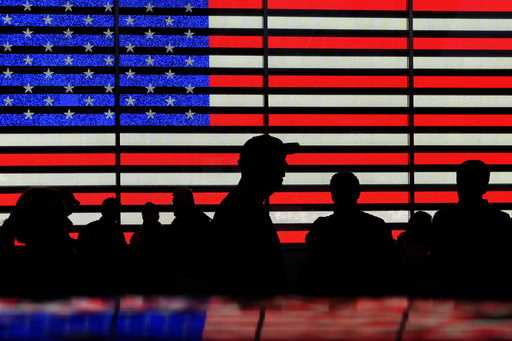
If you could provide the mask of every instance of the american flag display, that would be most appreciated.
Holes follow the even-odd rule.
[[[415,209],[433,210],[456,200],[454,166],[467,159],[479,158],[490,164],[494,171],[489,199],[507,209],[512,201],[510,186],[511,135],[510,56],[512,1],[428,0],[182,0],[164,1],[140,0],[0,0],[0,206],[5,217],[21,191],[32,184],[71,188],[83,205],[71,218],[78,227],[98,218],[98,207],[107,196],[118,196],[123,204],[122,223],[128,231],[141,224],[140,208],[147,200],[162,206],[162,222],[167,225],[172,220],[170,191],[183,186],[193,189],[197,203],[209,216],[239,178],[237,164],[239,147],[253,135],[268,132],[288,142],[300,142],[302,151],[288,157],[289,168],[282,189],[270,198],[271,215],[283,243],[302,242],[309,225],[319,216],[328,215],[332,207],[328,187],[331,175],[342,169],[354,171],[362,183],[360,203],[365,210],[383,218],[393,230],[401,230]]]

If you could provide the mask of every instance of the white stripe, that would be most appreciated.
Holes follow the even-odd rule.
[[[121,173],[121,184],[126,186],[135,185],[172,185],[195,186],[233,186],[237,184],[241,175],[237,172],[232,173]],[[408,174],[404,172],[388,173],[377,172],[373,173],[355,173],[361,184],[366,185],[388,184],[393,185],[408,184]],[[288,172],[284,179],[284,185],[328,185],[334,172],[322,173],[306,173]]]
[[[55,134],[40,134],[42,133],[34,134],[20,134],[2,133],[0,140],[0,146],[20,146],[18,147],[33,146],[111,146],[115,145],[115,134],[88,134],[78,133],[68,134],[70,133],[62,134],[63,133]]]
[[[408,99],[406,95],[269,95],[269,103],[270,107],[407,107]]]
[[[512,57],[414,57],[414,68],[417,69],[512,69]]]
[[[275,136],[286,142],[298,142],[303,146],[385,146],[403,146],[408,145],[408,134],[367,134],[363,133],[359,134],[306,134],[275,134]],[[319,106],[323,105],[321,102]]]
[[[415,134],[414,141],[415,139],[415,145],[457,146],[507,146],[512,144],[512,134],[468,134]]]
[[[278,224],[310,224],[320,217],[324,217],[333,213],[329,211],[272,211],[270,213],[273,223]],[[404,210],[400,211],[365,211],[368,213],[379,217],[389,223],[406,223],[409,219],[409,212]]]
[[[209,23],[208,28],[229,28],[258,29],[262,28],[263,24],[263,18],[260,16],[208,16]]]
[[[213,107],[259,107],[263,106],[263,95],[227,95],[211,94],[210,97],[210,106]]]
[[[407,19],[403,18],[383,18],[357,17],[286,17],[270,16],[268,19],[268,25],[270,29],[310,29],[315,30],[322,29],[345,30],[407,30]]]
[[[115,173],[55,173],[0,173],[0,187],[25,186],[98,186],[115,185]]]
[[[81,212],[82,213],[75,213],[71,214],[69,218],[73,223],[73,225],[78,226],[86,225],[94,221],[99,219],[101,217],[101,213],[97,212],[92,213],[90,212],[85,213]]]
[[[209,67],[214,68],[259,68],[263,67],[263,57],[259,56],[252,56],[230,55],[209,55]]]
[[[413,23],[414,27],[414,30],[453,31],[512,31],[512,20],[508,19],[488,19],[478,18],[470,19],[452,18],[448,19],[442,18],[443,19],[423,18],[415,18]]]
[[[415,172],[415,183],[420,184],[433,184],[452,185],[456,185],[456,172],[455,171],[451,172]],[[490,180],[490,184],[497,185],[508,184],[512,184],[512,172],[491,172]]]
[[[360,69],[403,69],[407,68],[407,57],[388,57],[366,56],[351,57],[341,56],[269,56],[269,68],[312,68],[327,69],[331,68],[336,69]]]
[[[462,107],[466,108],[481,107],[512,107],[512,96],[479,95],[414,95],[414,102],[416,107]]]

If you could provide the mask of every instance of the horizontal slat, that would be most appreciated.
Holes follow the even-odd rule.
[[[367,127],[380,126],[389,127],[408,126],[408,114],[321,114],[316,113],[312,114],[277,114],[269,113],[269,126],[276,126],[321,127]]]
[[[209,55],[209,67],[214,68],[259,68],[263,67],[263,57],[259,56],[235,55]]]
[[[268,25],[269,29],[297,29],[301,30],[305,29],[318,30],[324,29],[333,30],[407,30],[407,19],[403,18],[385,18],[363,17],[297,17],[269,16],[268,21]]]
[[[415,0],[413,8],[416,11],[439,11],[462,12],[507,12],[512,11],[512,2],[505,0],[487,0],[483,1],[475,0]]]
[[[263,21],[262,17],[254,16],[220,16],[212,15],[207,17],[209,22],[208,27],[217,29],[220,28],[225,28],[234,29],[238,28],[251,29],[260,29],[263,25]]]
[[[103,134],[67,133],[51,134],[47,133],[27,134],[1,133],[0,146],[5,147],[13,147],[56,146],[60,147],[67,146],[90,146],[115,146],[115,134]]]
[[[406,10],[406,0],[381,0],[377,1],[371,0],[343,0],[345,1],[333,0],[316,1],[306,0],[296,0],[292,1],[286,0],[269,0],[269,9],[293,9],[316,10],[370,10],[397,11]]]
[[[407,76],[317,76],[297,76],[271,75],[269,78],[269,87],[274,88],[407,88]]]
[[[459,38],[461,37],[453,38],[447,38],[415,37],[413,43],[414,49],[439,50],[512,50],[512,38]]]
[[[414,68],[417,69],[485,69],[489,70],[496,69],[512,69],[512,57],[414,57]]]
[[[303,68],[334,69],[403,69],[407,68],[407,57],[389,57],[367,56],[350,57],[344,56],[269,56],[268,62],[270,68],[286,68],[299,69]]]
[[[473,18],[469,19],[461,18],[448,18],[450,19],[442,18],[414,18],[414,30],[439,31],[512,31],[512,19],[499,19],[495,18],[491,19],[481,18]]]
[[[463,108],[486,107],[491,107],[495,108],[504,107],[512,107],[512,96],[474,95],[414,95],[414,102],[416,107],[459,107]]]
[[[454,203],[458,202],[458,196],[456,191],[419,191],[415,193],[415,199],[416,203],[421,204],[450,203]],[[512,191],[489,191],[483,196],[491,203],[498,203],[505,204],[512,203]]]
[[[512,165],[512,153],[506,152],[452,152],[448,153],[438,152],[418,152],[414,154],[415,164],[422,165],[457,165],[467,160],[481,160],[490,165]]]
[[[314,107],[318,106],[327,107],[407,107],[407,95],[299,95],[269,95],[269,105],[272,107]]]
[[[414,76],[414,88],[459,88],[476,89],[499,88],[507,89],[512,88],[512,77],[508,76]]]
[[[512,126],[512,115],[508,114],[489,114],[484,113],[480,114],[414,114],[414,122],[415,126],[453,127],[499,127]]]
[[[452,185],[456,185],[456,171],[452,172],[415,172],[415,184],[433,184]],[[490,184],[495,185],[499,185],[512,184],[512,172],[491,172],[490,180]]]
[[[0,167],[27,166],[37,167],[46,166],[115,166],[115,153],[10,153],[6,154],[0,153]]]
[[[115,185],[115,173],[0,173],[0,187],[25,186],[111,186]]]
[[[454,134],[443,133],[435,134],[434,133],[426,134],[416,133],[414,137],[415,139],[415,145],[419,146],[423,145],[428,146],[509,146],[512,142],[512,134],[476,134],[472,133]]]
[[[407,49],[407,39],[404,37],[331,37],[317,36],[311,35],[313,36],[270,36],[268,42],[269,48],[282,49],[361,49],[382,50]]]
[[[213,107],[259,107],[263,106],[263,95],[235,95],[231,94],[227,95],[213,94],[209,96],[210,106]]]

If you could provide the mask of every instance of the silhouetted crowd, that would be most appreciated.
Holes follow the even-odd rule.
[[[271,135],[259,135],[248,140],[241,149],[239,161],[241,179],[222,201],[212,220],[196,207],[192,191],[185,189],[172,192],[172,207],[174,219],[169,227],[161,226],[159,206],[149,202],[142,207],[142,226],[132,235],[130,245],[125,240],[120,221],[120,203],[115,197],[104,200],[101,207],[101,218],[79,229],[78,238],[69,237],[74,228],[69,216],[78,209],[80,203],[70,191],[48,188],[30,188],[19,197],[15,207],[0,229],[0,260],[3,271],[0,293],[19,295],[155,293],[250,295],[270,295],[288,293],[319,295],[388,294],[447,295],[509,294],[512,284],[508,269],[512,261],[512,224],[509,215],[490,205],[483,197],[489,186],[490,170],[483,162],[475,160],[464,161],[457,169],[458,203],[439,210],[433,217],[421,210],[413,214],[405,231],[394,241],[390,230],[382,219],[362,211],[359,207],[360,185],[356,175],[347,171],[340,171],[332,177],[329,185],[333,203],[333,214],[316,219],[306,237],[305,254],[298,277],[291,282],[285,268],[285,257],[269,212],[268,198],[281,187],[287,166],[286,156],[301,149],[297,143],[285,143]]]

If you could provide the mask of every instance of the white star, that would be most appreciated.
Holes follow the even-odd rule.
[[[43,20],[46,25],[50,25],[51,24],[53,19],[48,15],[44,17]]]
[[[132,98],[132,96],[129,96],[129,97],[125,99],[127,104],[127,106],[134,106],[135,102],[135,100],[136,99]]]
[[[27,0],[23,5],[24,7],[24,11],[31,11],[32,4]]]
[[[54,45],[52,45],[49,41],[44,45],[42,46],[45,47],[45,52],[52,52],[52,49]]]
[[[12,24],[12,17],[11,17],[7,14],[3,17],[2,17],[4,24]]]
[[[94,99],[90,96],[88,96],[85,100],[85,106],[92,106],[94,101]]]
[[[68,55],[64,60],[65,65],[72,65],[73,61],[73,58],[72,57]]]
[[[107,31],[102,32],[106,35],[105,36],[106,39],[113,38],[113,33],[115,32],[111,31],[109,30],[111,29],[107,29]]]
[[[150,119],[154,119],[154,117],[156,113],[151,110],[153,109],[150,109],[147,113],[146,111],[147,118]]]
[[[13,98],[12,100],[9,96],[7,97],[3,100],[6,107],[7,106],[12,106],[13,100]]]
[[[108,57],[104,58],[105,65],[113,65],[113,63],[114,59],[110,56],[106,56]]]
[[[67,28],[67,30],[63,31],[63,32],[65,36],[65,38],[72,38],[72,34],[75,33],[69,29],[71,28]]]
[[[115,113],[110,110],[110,107],[107,112],[104,112],[105,115],[107,119],[113,119],[113,117]]]
[[[25,113],[24,111],[25,119],[32,119],[34,114],[34,112],[31,112],[29,108]]]
[[[4,50],[5,51],[11,51],[12,53],[12,47],[13,45],[8,42],[7,42],[3,44]]]
[[[30,85],[30,84],[26,84],[28,85],[23,86],[25,90],[25,93],[32,93],[32,89],[35,87]]]
[[[151,2],[149,3],[145,6],[146,10],[146,12],[153,12],[154,5]]]
[[[125,73],[127,77],[127,79],[133,79],[135,74],[137,74],[131,70],[131,68],[126,72]]]
[[[154,59],[150,56],[149,56],[144,60],[146,61],[146,65],[149,66],[154,66]]]
[[[192,66],[194,62],[194,60],[190,55],[186,60],[186,62],[185,60],[187,66]]]
[[[174,19],[172,17],[168,16],[165,20],[166,26],[173,26],[174,22]]]
[[[66,91],[66,93],[73,93],[73,90],[74,86],[72,86],[69,82],[66,87],[65,85],[64,87]]]
[[[94,19],[89,15],[88,14],[86,18],[84,18],[84,21],[86,25],[90,25],[92,24]]]
[[[185,87],[187,95],[189,93],[194,93],[194,91],[195,87],[190,84],[189,85]]]
[[[154,37],[155,32],[152,32],[151,29],[148,29],[148,31],[144,33],[146,37],[146,39],[153,39]]]
[[[49,96],[46,96],[48,97],[44,99],[45,105],[48,106],[53,106],[54,100],[54,99]]]
[[[189,29],[187,29],[189,30],[184,33],[187,39],[191,39],[195,33],[193,32]]]
[[[193,119],[193,118],[195,114],[190,108],[185,114],[187,119]]]
[[[191,3],[189,3],[185,5],[185,10],[186,14],[188,12],[192,13],[192,11],[193,7]]]
[[[107,3],[103,6],[105,7],[105,12],[112,12],[113,5],[111,3]]]
[[[28,65],[32,65],[33,59],[34,58],[31,58],[28,54],[24,59],[25,64]]]
[[[169,44],[165,46],[167,54],[168,53],[173,53],[174,51],[174,46],[172,46],[169,42]]]
[[[32,35],[33,31],[32,31],[27,27],[28,28],[24,31],[21,32],[24,33],[24,38],[32,38]]]
[[[88,67],[87,71],[83,72],[85,76],[85,79],[92,79],[94,74],[94,72],[92,72]]]
[[[4,78],[11,79],[13,74],[12,70],[11,72],[9,68],[7,68],[6,71],[3,72],[4,76]]]
[[[133,27],[134,21],[135,21],[133,17],[129,16],[126,19],[126,25],[132,25]]]
[[[129,53],[127,52],[132,52],[133,54],[135,46],[136,45],[132,45],[130,42],[129,44],[125,46],[125,47],[127,51],[125,52]]]
[[[105,93],[113,93],[114,86],[112,86],[109,84],[105,86],[104,85],[105,91]]]
[[[43,72],[44,76],[45,74],[45,79],[51,79],[53,76],[54,72],[51,71],[49,67],[47,70],[48,71]]]
[[[149,85],[145,87],[147,89],[147,93],[154,93],[154,91],[155,87],[150,83],[151,84],[147,84]]]
[[[170,95],[166,100],[167,106],[174,106],[175,99],[173,99]]]
[[[169,69],[169,71],[164,74],[167,76],[167,79],[171,79],[174,78],[175,73],[171,71],[173,70]]]
[[[93,52],[92,49],[95,46],[89,43],[91,42],[89,42],[85,45],[82,46],[85,48],[85,52]]]
[[[72,119],[74,114],[74,112],[71,112],[71,111],[69,108],[67,112],[64,112],[64,114],[66,117],[66,119]]]
[[[65,7],[65,12],[69,11],[72,12],[72,8],[74,5],[72,4],[68,1],[62,6]]]

